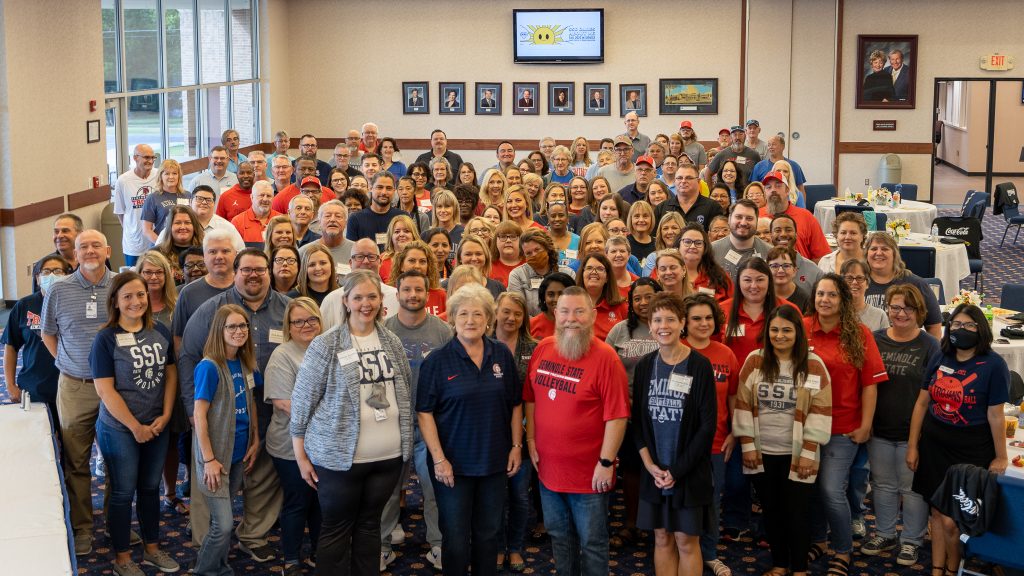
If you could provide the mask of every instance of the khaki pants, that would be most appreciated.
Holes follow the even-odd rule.
[[[240,542],[249,548],[253,548],[268,545],[267,535],[279,516],[283,501],[283,494],[272,460],[262,443],[259,454],[251,472],[244,475],[243,499],[243,517],[235,532]],[[190,519],[192,526],[192,541],[195,546],[200,546],[210,527],[210,513],[207,504],[198,487],[199,475],[195,473],[194,457],[191,469]]]
[[[63,468],[70,506],[71,525],[75,534],[85,533],[92,536],[93,516],[91,494],[91,477],[90,460],[100,402],[93,382],[82,380],[61,374],[58,381],[57,406],[63,445]]]

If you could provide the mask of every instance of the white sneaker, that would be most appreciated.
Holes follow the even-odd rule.
[[[97,451],[95,459],[95,464],[94,475],[98,478],[105,477],[105,461],[101,452]]]
[[[396,557],[393,551],[389,551],[387,552],[382,552],[380,562],[380,572],[384,572],[391,563],[395,560]]]
[[[391,533],[391,542],[392,546],[399,546],[403,544],[406,539],[406,535],[403,528],[399,522]]]
[[[436,546],[431,548],[431,551],[425,555],[426,560],[431,563],[435,570],[440,571],[442,570],[441,548]]]

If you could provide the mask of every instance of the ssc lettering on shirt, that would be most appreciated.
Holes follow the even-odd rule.
[[[779,412],[788,413],[795,409],[797,397],[797,392],[791,377],[780,375],[777,382],[759,382],[757,387],[758,407],[760,412]]]
[[[540,386],[549,388],[548,397],[554,401],[558,392],[565,392],[575,395],[577,386],[585,373],[585,369],[581,367],[569,366],[548,360],[542,360],[539,364],[533,382]]]
[[[151,187],[147,185],[139,188],[136,195],[132,196],[130,200],[133,209],[142,209],[146,198],[151,192]]]
[[[966,374],[966,370],[960,369],[955,370],[941,365],[935,375],[935,380],[929,388],[929,392],[933,403],[931,407],[932,416],[941,421],[954,425],[965,425],[969,423],[962,412],[973,408],[979,402],[974,387],[967,388],[979,377],[977,373]]]
[[[396,373],[394,365],[382,349],[359,352],[360,369],[361,369],[363,383],[366,384],[387,380],[393,380]]]

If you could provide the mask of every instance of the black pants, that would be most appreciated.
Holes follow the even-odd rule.
[[[788,477],[791,461],[791,455],[763,455],[764,473],[753,476],[753,480],[762,505],[767,538],[771,551],[773,567],[786,568],[793,572],[805,572],[807,568],[807,557],[810,546],[810,528],[809,505],[815,484],[791,481]]]
[[[319,481],[317,493],[322,513],[322,524],[317,550],[316,574],[323,576],[378,575],[381,550],[380,526],[383,509],[400,478],[402,467],[402,458],[353,465],[348,471],[333,471],[315,465]]]
[[[507,477],[504,471],[487,476],[455,476],[455,484],[451,489],[434,478],[433,486],[438,508],[439,526],[443,537],[442,558],[444,576],[459,576],[467,573],[467,569],[471,566],[473,576],[490,576],[497,573],[495,560],[499,550],[498,538],[503,518],[502,507],[505,495]]]

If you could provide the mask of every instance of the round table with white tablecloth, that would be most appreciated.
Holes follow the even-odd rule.
[[[898,207],[892,208],[885,206],[874,206],[873,211],[886,214],[887,220],[891,221],[901,218],[906,219],[911,227],[911,231],[928,234],[931,228],[932,222],[937,217],[937,209],[933,204],[909,200],[901,202]],[[814,216],[821,225],[824,232],[832,232],[832,224],[835,219],[835,207],[837,203],[850,204],[855,204],[854,201],[846,201],[824,200],[816,203],[814,209]]]
[[[899,245],[904,246],[930,246],[936,248],[936,264],[935,275],[942,283],[945,296],[947,300],[960,291],[959,282],[970,275],[970,267],[966,248],[966,244],[944,244],[938,241],[932,241],[930,235],[912,232],[908,237],[900,240]],[[832,234],[827,234],[826,238],[831,248],[836,249],[836,242]]]
[[[1000,355],[1006,362],[1010,370],[1022,375],[1024,375],[1024,339],[1007,339],[1000,335],[1001,329],[1009,325],[1021,325],[1018,323],[1009,323],[1004,321],[1002,317],[1014,314],[1012,311],[996,308],[993,323],[993,336],[995,340],[992,345],[992,349]],[[998,343],[999,338],[1007,341],[1009,343]]]

